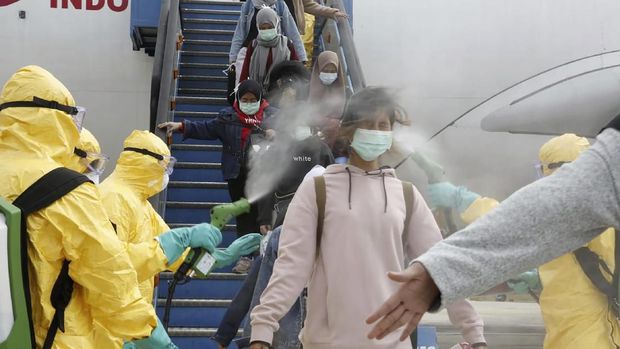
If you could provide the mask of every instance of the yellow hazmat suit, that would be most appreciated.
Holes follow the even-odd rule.
[[[57,349],[102,348],[96,343],[94,326],[101,326],[115,336],[125,339],[148,337],[157,324],[153,308],[140,295],[134,270],[121,242],[117,239],[102,207],[97,189],[92,183],[85,183],[48,207],[30,215],[27,220],[30,293],[32,304],[32,317],[37,346],[41,348],[54,312],[50,302],[51,290],[65,259],[70,261],[69,274],[75,283],[71,300],[65,312],[65,333],[58,331],[53,347]],[[79,133],[70,115],[55,109],[19,107],[3,109],[0,113],[0,170],[2,177],[0,184],[0,195],[12,202],[29,186],[48,172],[71,162],[74,148],[78,141]],[[34,96],[66,105],[75,106],[74,99],[64,85],[41,67],[29,66],[21,69],[9,79],[0,95],[0,104],[15,101],[32,101]]]
[[[568,253],[541,266],[538,269],[542,285],[542,291],[540,297],[540,305],[546,330],[544,349],[581,349],[585,348],[608,349],[617,349],[616,344],[620,345],[620,326],[608,302],[607,297],[592,284],[578,263],[573,253]],[[588,139],[572,134],[566,134],[552,139],[541,147],[539,154],[543,175],[549,175],[562,164],[574,161],[589,145]],[[613,229],[609,229],[585,246],[601,257],[613,272],[614,269],[614,257],[615,233]],[[495,199],[481,197],[477,199],[461,214],[461,218],[468,224],[493,209],[498,203]]]
[[[77,143],[76,148],[89,153],[101,153],[101,149],[99,143],[92,133],[85,128],[83,128],[80,132],[78,144]],[[80,156],[73,153],[72,160],[66,167],[80,173],[86,173],[88,170],[87,165]]]
[[[140,283],[140,290],[145,300],[152,301],[154,284],[154,277],[157,273],[167,269],[167,259],[159,244],[154,238],[170,229],[149,203],[147,199],[163,190],[165,170],[160,161],[151,156],[136,152],[126,150],[121,153],[114,171],[99,187],[104,205],[110,221],[114,224],[119,238],[127,244],[128,251],[136,269]],[[132,148],[145,149],[156,154],[170,156],[170,151],[164,142],[153,134],[147,131],[133,131],[124,143],[124,148]]]

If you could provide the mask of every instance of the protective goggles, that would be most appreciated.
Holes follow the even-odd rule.
[[[33,101],[25,101],[7,102],[0,105],[0,111],[7,108],[18,108],[22,107],[33,108],[44,108],[53,109],[61,111],[70,115],[79,131],[81,131],[83,123],[86,113],[86,109],[82,107],[78,106],[72,106],[61,104],[55,101],[51,101],[36,97],[33,97]]]
[[[547,163],[540,163],[540,162],[535,165],[537,176],[537,178],[541,178],[545,176],[544,173],[546,168],[547,169],[551,171],[557,170],[559,168],[565,164],[571,163],[567,161],[559,161],[561,162]]]
[[[168,175],[171,175],[173,172],[173,168],[177,161],[173,156],[169,156],[156,153],[150,151],[146,149],[140,148],[130,147],[126,147],[123,151],[131,151],[139,153],[145,155],[150,156],[158,160],[158,164],[163,168]]]
[[[87,152],[79,148],[75,148],[73,153],[81,158],[80,163],[86,166],[89,170],[91,172],[101,175],[104,171],[107,163],[109,159],[109,157],[103,154]]]

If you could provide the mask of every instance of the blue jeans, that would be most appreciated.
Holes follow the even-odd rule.
[[[289,311],[279,322],[280,328],[274,335],[272,346],[276,349],[297,349],[301,348],[301,343],[298,337],[303,325],[305,317],[305,296],[301,295],[293,305]],[[251,310],[260,303],[260,298],[264,290],[267,286],[271,277],[278,250],[281,227],[277,227],[272,233],[262,260],[251,304]],[[244,336],[251,336],[251,328],[248,320],[244,328]]]
[[[261,264],[262,258],[259,256],[254,259],[250,270],[241,288],[235,296],[225,314],[215,335],[212,339],[224,346],[228,346],[237,335],[238,330],[247,314],[250,307],[255,286]]]

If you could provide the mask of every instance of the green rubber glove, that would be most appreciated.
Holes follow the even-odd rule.
[[[428,188],[429,206],[434,209],[440,207],[457,209],[461,213],[465,211],[480,195],[470,191],[466,188],[462,186],[456,186],[449,182],[440,182],[438,183],[429,184]]]
[[[242,256],[250,254],[257,250],[260,246],[262,235],[257,233],[253,233],[241,237],[235,240],[229,247],[224,250],[217,250],[211,254],[216,260],[214,268],[218,269],[225,267],[234,263]]]
[[[533,270],[522,273],[517,278],[508,280],[507,283],[509,287],[519,294],[527,294],[530,290],[534,291],[541,290],[542,286],[540,280],[537,269],[533,269]]]
[[[157,326],[152,332],[150,337],[143,339],[125,343],[122,349],[179,349],[171,340],[160,321],[158,317],[157,322]]]
[[[220,230],[208,223],[203,223],[193,226],[173,229],[159,236],[159,242],[162,249],[168,260],[168,264],[171,265],[179,258],[186,248],[205,248],[209,253],[213,253],[222,240],[222,236]]]

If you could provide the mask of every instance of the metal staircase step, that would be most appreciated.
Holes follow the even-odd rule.
[[[195,18],[185,18],[183,21],[188,24],[201,24],[208,25],[206,24],[219,25],[226,25],[235,26],[236,28],[237,20],[225,19],[215,19]]]
[[[196,104],[219,105],[228,105],[228,100],[222,97],[218,98],[219,97],[210,97],[188,96],[177,96],[175,100],[177,105],[182,104]]]
[[[216,52],[189,50],[183,50],[179,52],[182,54],[180,55],[191,56],[197,56],[216,57],[224,57],[228,58],[228,52]]]
[[[202,163],[182,162],[178,162],[175,164],[175,168],[186,169],[221,169],[221,164],[219,163]]]
[[[175,337],[210,337],[214,336],[217,330],[216,328],[201,328],[179,327],[169,327],[168,332],[170,336]],[[237,336],[243,336],[243,330],[241,329],[237,332]]]
[[[173,299],[171,303],[171,307],[222,307],[226,308],[230,306],[232,300],[224,300],[202,299]],[[166,300],[161,298],[157,300],[157,307],[165,306]]]
[[[229,185],[225,182],[202,182],[180,181],[171,181],[168,186],[170,188],[187,188],[210,189],[227,189]]]
[[[231,1],[209,0],[181,0],[181,4],[194,4],[215,5],[221,5],[235,7],[240,7],[244,4],[238,1]]]
[[[198,45],[205,46],[221,46],[230,47],[231,45],[231,41],[221,40],[211,40],[191,39],[187,39],[182,43],[184,44],[198,46]]]
[[[220,112],[204,112],[184,111],[175,111],[174,114],[175,117],[197,118],[214,118],[218,116]],[[181,120],[176,120],[179,121]]]
[[[245,274],[225,273],[212,273],[207,276],[206,280],[235,280],[240,281],[244,280],[246,276]],[[163,272],[159,274],[161,280],[167,280],[172,279],[174,273],[170,272]]]
[[[209,96],[207,97],[215,96],[219,96],[226,97],[228,92],[224,89],[213,89],[193,88],[180,88],[177,90],[179,95],[185,95],[183,96],[192,95]],[[208,117],[213,117],[217,116],[217,112],[216,114]],[[195,117],[197,115],[191,115]],[[198,112],[192,112],[195,113],[200,113]]]
[[[226,15],[239,17],[241,13],[240,12],[239,10],[221,10],[213,9],[191,8],[182,8],[182,13],[202,14],[207,15]]]
[[[182,150],[201,151],[205,151],[220,152],[224,149],[222,145],[210,145],[190,144],[174,144],[171,146],[172,150]],[[184,164],[189,166],[190,165],[183,162],[177,162],[175,166],[175,168],[179,168],[179,164]]]
[[[222,30],[210,29],[192,28],[188,28],[183,31],[184,37],[188,39],[203,39],[212,40],[227,39],[232,40],[234,34],[234,30]]]
[[[179,78],[180,81],[214,81],[225,82],[227,81],[227,77],[223,76],[212,76],[192,75],[180,75]]]
[[[183,63],[183,62],[179,64],[180,69],[181,68],[189,68],[210,69],[221,69],[223,70],[228,68],[228,64],[220,64],[200,63]]]

